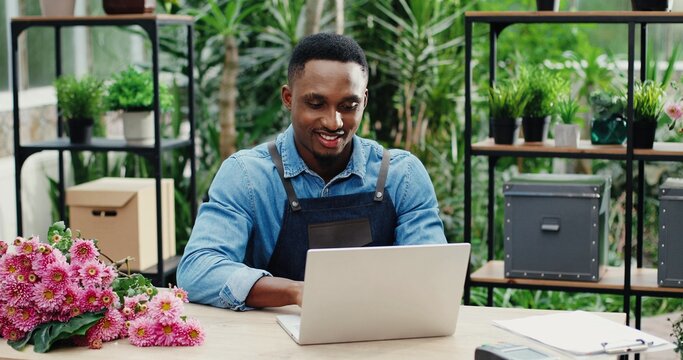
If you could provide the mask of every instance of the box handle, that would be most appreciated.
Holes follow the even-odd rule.
[[[560,228],[560,219],[558,218],[543,218],[542,221],[541,225],[541,229],[542,231],[551,232],[559,232]]]
[[[92,210],[92,215],[98,217],[113,217],[117,216],[117,211],[113,210]]]

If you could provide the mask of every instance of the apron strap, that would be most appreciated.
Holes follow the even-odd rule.
[[[284,177],[284,172],[282,159],[279,153],[276,148],[275,141],[268,143],[268,149],[271,156],[272,160],[276,167],[281,180],[284,186],[288,199],[288,203],[294,212],[295,211],[301,210],[300,202],[299,202],[290,180],[290,179]]]
[[[390,154],[387,149],[383,149],[383,154],[381,163],[380,170],[373,199],[375,201],[382,201],[384,197],[384,190],[388,172],[390,158]]]

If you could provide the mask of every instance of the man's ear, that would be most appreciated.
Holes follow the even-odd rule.
[[[367,88],[366,88],[364,92],[363,103],[363,109],[365,109],[368,103],[368,98],[369,94]]]
[[[291,111],[292,105],[292,94],[291,90],[288,85],[283,85],[281,88],[281,100],[283,104],[287,109]]]

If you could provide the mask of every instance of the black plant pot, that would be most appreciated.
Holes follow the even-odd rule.
[[[671,11],[672,7],[673,0],[631,0],[632,6],[633,11]]]
[[[519,119],[504,119],[500,120],[494,119],[492,121],[492,126],[494,141],[495,144],[514,144],[515,139],[518,137],[518,131],[521,120]]]
[[[643,149],[652,149],[653,147],[654,140],[657,123],[648,121],[634,121],[633,124],[633,134],[634,148]]]
[[[538,117],[524,117],[522,121],[523,132],[524,136],[525,142],[541,142],[547,139],[548,130],[548,126],[550,118],[549,116],[537,118]]]
[[[560,0],[536,0],[537,8],[538,11],[557,11],[559,10],[559,6]]]
[[[70,141],[73,144],[88,144],[91,142],[93,125],[94,123],[93,119],[69,119],[67,122],[68,126]]]

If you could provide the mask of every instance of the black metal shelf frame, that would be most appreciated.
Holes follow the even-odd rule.
[[[196,218],[196,172],[193,63],[194,59],[193,38],[194,23],[191,17],[146,15],[125,17],[115,16],[56,18],[21,17],[11,19],[12,82],[15,168],[15,186],[18,235],[23,233],[23,225],[21,195],[21,169],[27,158],[33,154],[45,150],[58,150],[59,190],[59,214],[62,219],[66,219],[64,158],[63,151],[87,151],[100,152],[117,151],[133,153],[146,158],[153,167],[156,191],[157,233],[157,259],[156,272],[144,272],[152,277],[155,285],[164,287],[166,278],[176,269],[165,269],[165,263],[174,263],[178,261],[163,261],[161,202],[161,184],[162,174],[161,153],[166,150],[186,148],[190,158],[190,195],[192,219]],[[56,77],[62,76],[61,28],[75,26],[140,26],[151,40],[152,60],[154,126],[154,144],[147,146],[129,146],[122,140],[102,139],[94,138],[91,144],[83,145],[70,144],[64,133],[61,117],[57,121],[57,140],[21,145],[20,133],[18,63],[19,37],[23,31],[33,27],[46,27],[54,29]],[[161,139],[160,126],[159,95],[159,25],[180,25],[186,28],[187,53],[188,103],[188,119],[190,127],[188,139]]]
[[[477,12],[468,12],[465,16],[465,149],[464,237],[466,242],[471,242],[471,226],[472,156],[489,156],[488,171],[487,241],[489,261],[494,259],[495,164],[500,156],[529,157],[549,157],[606,159],[626,161],[626,209],[631,209],[633,205],[633,166],[635,161],[638,167],[637,196],[639,200],[637,204],[636,264],[638,268],[642,267],[643,247],[643,233],[644,165],[645,161],[682,161],[683,156],[661,154],[635,155],[632,141],[633,137],[633,129],[632,120],[634,116],[633,103],[636,24],[640,27],[640,62],[644,65],[647,61],[647,24],[683,23],[683,13],[626,12],[605,13],[595,12],[562,12],[545,14],[537,12],[522,13],[518,12],[503,13]],[[489,24],[489,85],[494,86],[496,75],[496,46],[499,35],[508,26],[515,24],[565,23],[584,24],[624,24],[628,26],[627,116],[627,144],[625,154],[597,154],[554,152],[540,152],[472,150],[472,49],[473,27],[475,23]],[[636,297],[635,309],[636,327],[640,329],[642,301],[641,297],[647,295],[666,297],[682,296],[663,291],[636,291],[631,288],[631,255],[633,213],[625,211],[625,222],[624,289],[613,293],[623,294],[624,300],[623,309],[629,321],[631,295]],[[488,306],[493,304],[493,287],[523,287],[492,283],[486,285],[488,289]],[[480,284],[471,282],[468,271],[465,296],[466,302],[469,302],[470,286]],[[645,80],[645,66],[640,66],[640,80]],[[598,293],[611,291],[584,288],[583,291]],[[540,286],[527,288],[549,289],[560,287]],[[566,291],[578,291],[582,288],[571,288]]]

